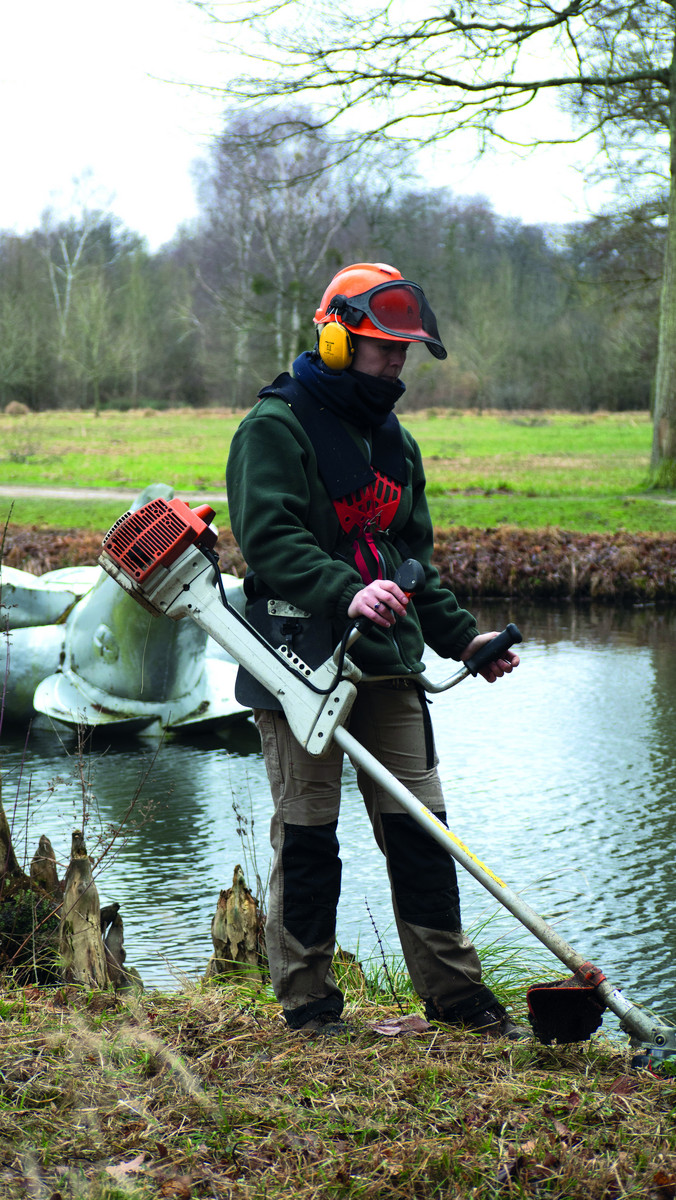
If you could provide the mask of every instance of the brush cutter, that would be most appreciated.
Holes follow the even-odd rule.
[[[545,1043],[583,1041],[600,1025],[605,1007],[615,1013],[635,1046],[646,1046],[645,1060],[676,1051],[676,1029],[629,1001],[605,976],[602,971],[574,949],[486,865],[344,728],[362,675],[346,652],[368,623],[362,620],[346,634],[333,656],[313,670],[287,646],[272,647],[227,600],[214,550],[217,534],[210,526],[216,513],[206,504],[192,511],[184,501],[157,499],[120,518],[106,535],[99,563],[122,587],[152,614],[193,619],[280,701],[292,732],[311,755],[322,756],[334,742],[396,800],[400,806],[527,928],[573,973],[568,979],[531,987],[528,992],[529,1017],[537,1038]],[[428,691],[442,691],[479,672],[522,638],[516,626],[510,625],[445,682],[437,685],[422,676],[415,677]],[[399,570],[397,582],[410,595],[420,588],[422,570],[410,559]]]

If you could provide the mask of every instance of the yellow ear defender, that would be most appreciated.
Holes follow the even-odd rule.
[[[324,325],[318,335],[318,352],[324,364],[333,370],[339,371],[345,369],[351,365],[355,350],[349,331],[342,325],[333,321]]]

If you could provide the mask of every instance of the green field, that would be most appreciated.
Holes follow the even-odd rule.
[[[453,410],[436,410],[402,416],[418,440],[425,459],[430,507],[435,525],[441,529],[460,525],[481,528],[504,524],[533,529],[552,526],[584,532],[617,530],[659,532],[676,530],[676,494],[649,490],[648,471],[652,432],[649,413],[589,414],[470,413]],[[139,413],[52,412],[22,416],[0,415],[0,486],[140,489],[159,480],[172,485],[178,493],[197,493],[205,500],[225,490],[225,467],[230,439],[242,415],[219,410],[146,411]],[[125,502],[45,499],[36,494],[34,498],[0,499],[0,518],[17,524],[106,529],[120,514]],[[218,504],[217,522],[227,524],[227,505]]]

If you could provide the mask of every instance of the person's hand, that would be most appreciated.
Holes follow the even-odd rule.
[[[395,624],[397,616],[404,616],[409,599],[406,594],[391,579],[374,580],[355,595],[348,608],[348,615],[352,620],[364,616],[384,628],[388,628]]]
[[[491,683],[509,673],[519,665],[520,660],[518,654],[507,648],[498,659],[479,672],[485,680]],[[461,656],[461,661],[465,662],[470,658],[485,644],[497,636],[497,631],[477,635],[464,650]]]

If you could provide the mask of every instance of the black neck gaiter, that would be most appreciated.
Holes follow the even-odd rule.
[[[338,373],[324,366],[316,352],[307,352],[298,356],[293,365],[293,371],[296,378],[313,392],[319,401],[337,415],[363,428],[382,425],[406,389],[401,380],[387,380],[350,369]]]

